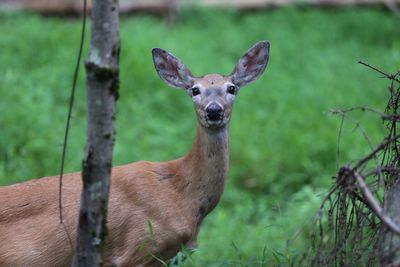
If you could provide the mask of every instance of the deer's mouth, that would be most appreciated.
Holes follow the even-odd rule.
[[[222,119],[215,120],[211,120],[207,119],[205,120],[208,126],[221,126],[223,123],[223,119],[221,118]]]
[[[198,115],[199,121],[203,127],[216,129],[225,127],[228,123],[229,121],[229,117],[226,113],[224,109],[222,109],[217,112],[212,112],[205,110],[198,110]]]
[[[224,117],[226,116],[221,116],[217,118],[213,119],[211,119],[206,116],[205,117],[203,121],[203,126],[207,127],[208,128],[222,128],[227,125],[228,121],[228,118]]]

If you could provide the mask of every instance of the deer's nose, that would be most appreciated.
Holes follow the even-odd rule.
[[[206,115],[208,120],[212,121],[216,121],[222,119],[223,114],[223,110],[221,106],[219,104],[215,103],[211,103],[206,109]]]

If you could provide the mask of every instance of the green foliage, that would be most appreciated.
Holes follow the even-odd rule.
[[[196,123],[191,102],[184,92],[169,88],[160,81],[153,68],[150,50],[154,47],[161,47],[180,57],[196,76],[212,72],[228,74],[244,51],[258,40],[267,39],[271,44],[270,61],[265,74],[255,83],[241,90],[236,102],[230,130],[231,157],[229,178],[226,190],[219,206],[205,221],[199,236],[199,249],[194,253],[182,251],[177,257],[178,266],[290,266],[301,254],[308,241],[308,231],[321,195],[329,184],[336,167],[337,132],[340,119],[328,115],[330,109],[364,105],[382,109],[386,103],[385,80],[379,80],[366,69],[355,63],[360,59],[394,73],[400,61],[399,19],[384,10],[347,8],[331,10],[285,8],[259,12],[239,12],[231,10],[183,10],[175,25],[168,25],[160,19],[149,16],[122,17],[121,22],[122,51],[121,56],[121,85],[117,116],[117,133],[113,164],[118,165],[142,159],[156,161],[172,159],[183,155],[190,147]],[[0,127],[0,184],[6,185],[31,178],[58,174],[59,170],[61,147],[72,75],[77,53],[81,22],[73,19],[45,17],[24,13],[3,13],[0,18],[3,33],[0,38]],[[81,68],[66,161],[66,171],[79,171],[85,139],[85,105],[84,72]],[[368,149],[365,143],[359,143],[360,132],[352,130],[356,125],[346,122],[340,157],[341,162],[363,155]],[[356,118],[362,122],[374,144],[380,140],[381,126],[370,123],[372,115],[361,114]]]

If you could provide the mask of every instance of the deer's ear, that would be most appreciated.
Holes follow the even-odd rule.
[[[269,41],[260,41],[248,50],[239,60],[233,71],[230,76],[232,80],[232,82],[238,86],[243,86],[259,78],[265,69],[268,62],[269,56]]]
[[[152,51],[154,65],[157,72],[160,77],[164,82],[173,87],[180,88],[186,88],[184,89],[190,88],[193,84],[193,78],[190,72],[180,60],[171,54],[164,50],[159,48],[154,48]]]

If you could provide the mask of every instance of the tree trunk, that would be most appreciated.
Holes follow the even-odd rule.
[[[400,267],[400,236],[394,233],[387,228],[383,224],[382,230],[380,250],[379,256],[379,260],[380,266],[385,266]],[[386,194],[385,198],[385,202],[384,213],[396,223],[400,226],[400,179],[398,179],[390,191]]]
[[[115,103],[118,97],[119,79],[119,53],[120,49],[119,32],[119,11],[118,0],[93,0],[92,10],[90,51],[85,63],[87,75],[87,94],[88,114],[87,139],[82,167],[83,188],[82,192],[75,250],[72,266],[100,266],[102,262],[102,254],[105,243],[107,210],[112,162],[112,153],[114,141],[114,135]]]

